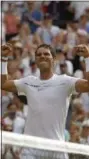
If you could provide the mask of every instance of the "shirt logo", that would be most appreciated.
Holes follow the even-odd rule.
[[[49,85],[45,85],[39,86],[41,85],[36,85],[25,83],[27,85],[31,87],[37,88],[38,91],[44,90],[46,88],[51,86]]]

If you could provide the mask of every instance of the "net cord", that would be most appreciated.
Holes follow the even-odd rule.
[[[87,145],[80,144],[67,142],[55,140],[53,140],[37,137],[25,135],[14,133],[2,131],[0,131],[0,137],[1,135],[0,142],[3,144],[8,144],[16,146],[31,148],[41,149],[46,150],[60,152],[72,153],[77,154],[85,155],[89,156],[89,146]]]

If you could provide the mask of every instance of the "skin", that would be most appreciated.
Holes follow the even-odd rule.
[[[52,70],[53,66],[54,60],[52,55],[49,49],[45,48],[39,48],[35,56],[36,56],[36,61],[37,65],[40,70],[40,78],[43,79],[48,79],[52,77],[53,73],[53,68]]]

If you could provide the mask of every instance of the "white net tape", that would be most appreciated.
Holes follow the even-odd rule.
[[[78,154],[85,155],[89,156],[89,146],[87,145],[73,143],[61,141],[53,140],[42,138],[30,136],[24,135],[13,133],[2,131],[1,133],[0,131],[1,138],[0,142],[2,142],[2,144],[6,144],[18,146],[23,147],[27,147],[39,149],[43,150],[42,149],[51,151],[53,150],[59,152],[59,151],[64,152]]]

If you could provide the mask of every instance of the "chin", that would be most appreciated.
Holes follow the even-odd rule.
[[[49,65],[45,62],[43,62],[39,64],[39,69],[42,70],[48,70],[49,69]]]

